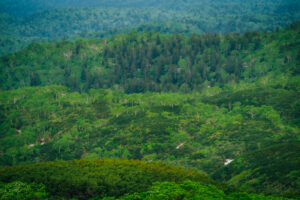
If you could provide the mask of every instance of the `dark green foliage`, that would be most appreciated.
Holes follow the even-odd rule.
[[[76,161],[66,161],[43,163],[28,165],[23,165],[5,168],[0,169],[0,181],[11,182],[16,180],[26,182],[34,182],[45,185],[48,193],[59,198],[69,198],[86,199],[97,196],[101,197],[108,196],[118,197],[128,193],[140,192],[147,191],[154,182],[170,181],[172,182],[181,183],[185,180],[191,180],[199,182],[203,184],[210,184],[214,182],[203,174],[193,171],[189,171],[176,167],[171,167],[161,163],[134,161],[109,160],[105,159],[104,160]]]
[[[58,199],[68,199],[113,200],[117,199],[122,200],[165,200],[182,199],[192,200],[196,199],[215,200],[280,200],[285,200],[285,198],[269,197],[261,195],[241,193],[225,193],[217,187],[224,186],[213,186],[216,183],[203,174],[176,167],[171,167],[161,163],[120,160],[95,160],[85,161],[81,160],[75,161],[60,161],[8,167],[0,169],[0,181],[6,182],[0,184],[0,200],[11,200]],[[45,187],[48,193],[45,192]]]
[[[279,196],[294,197],[300,197],[300,189],[299,181],[300,173],[300,142],[294,142],[270,147],[247,154],[241,157],[222,169],[214,173],[213,177],[217,179],[226,181],[232,185],[239,186],[244,191],[260,193],[271,194]]]
[[[37,86],[41,84],[41,80],[40,79],[39,74],[38,74],[34,72],[33,72],[30,77],[30,86]]]
[[[182,35],[170,35],[150,33],[139,34],[135,32],[117,36],[109,40],[78,40],[74,43],[64,42],[53,44],[33,44],[24,50],[12,55],[1,57],[0,62],[0,81],[2,89],[9,89],[32,85],[62,84],[81,92],[93,88],[118,88],[130,93],[152,91],[180,91],[184,92],[197,91],[202,91],[209,87],[215,87],[226,88],[227,84],[243,82],[249,83],[257,81],[264,86],[275,79],[279,80],[275,83],[282,87],[291,81],[287,78],[290,74],[297,75],[296,61],[299,45],[299,36],[297,28],[283,30],[276,33],[254,33],[219,35],[215,34],[193,35],[189,37]],[[280,52],[280,46],[294,42],[296,44]],[[256,47],[256,40],[260,45]]]

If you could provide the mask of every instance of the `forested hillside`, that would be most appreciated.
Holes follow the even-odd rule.
[[[230,200],[286,200],[288,199],[259,195],[242,193],[235,190],[232,190],[214,182],[204,175],[193,171],[184,170],[183,168],[172,167],[159,163],[150,162],[109,160],[105,159],[100,161],[95,160],[85,161],[66,161],[42,163],[30,165],[11,167],[0,169],[0,180],[6,182],[0,186],[0,199],[12,199],[17,197],[19,199],[36,199],[40,200],[53,199],[77,199],[82,200],[86,199],[95,200],[113,200],[117,199],[124,200],[132,200],[183,199],[191,200],[198,199],[213,200],[217,199]],[[226,194],[220,189],[225,189]]]
[[[254,100],[260,98],[259,94],[250,101],[257,105],[249,105],[249,100],[240,99],[220,106],[202,103],[203,99],[207,102],[207,97],[196,94],[167,93],[163,94],[156,93],[136,94],[127,95],[119,91],[105,90],[91,90],[85,94],[72,93],[66,88],[58,86],[50,86],[46,87],[35,87],[9,91],[1,93],[1,133],[2,137],[0,141],[1,161],[2,166],[44,161],[101,158],[107,157],[111,158],[134,159],[149,161],[158,160],[175,165],[201,170],[212,173],[222,167],[227,159],[235,159],[246,153],[273,145],[299,140],[299,127],[291,124],[284,118],[289,115],[289,111],[298,113],[299,96],[293,96],[293,90],[269,88],[269,92],[290,94],[290,107],[288,112],[281,108],[274,109],[268,102]],[[280,194],[277,189],[272,191],[277,195],[285,195],[285,188]],[[278,169],[286,167],[283,162],[278,162]],[[274,95],[274,100],[284,102],[285,98],[280,99]],[[295,171],[300,167],[295,164]],[[216,94],[215,99],[221,98]],[[277,184],[271,186],[277,188]],[[299,119],[299,115],[294,117]]]
[[[0,5],[0,200],[214,200],[299,200],[300,196],[300,7],[300,2],[292,0],[147,0],[13,0],[1,0]]]
[[[116,36],[109,40],[79,40],[73,43],[63,42],[48,44],[34,44],[16,54],[1,57],[1,85],[3,89],[10,89],[31,86],[61,84],[70,88],[57,86],[35,87],[1,92],[1,151],[3,155],[0,159],[2,166],[46,160],[112,157],[149,160],[163,160],[170,163],[203,170],[210,173],[222,166],[227,158],[236,158],[245,153],[273,144],[298,140],[299,136],[299,33],[299,24],[293,24],[290,28],[271,33],[253,33],[221,35],[194,35],[190,36],[147,33],[143,34],[133,33]],[[142,93],[141,92],[165,92],[169,93]],[[82,94],[71,91],[87,92]],[[101,88],[106,90],[89,90]],[[137,92],[142,94],[125,94]]]
[[[189,37],[182,35],[174,35],[149,33],[140,34],[135,32],[116,36],[108,40],[78,40],[74,43],[68,42],[63,42],[47,44],[34,44],[19,52],[8,56],[1,57],[0,65],[1,89],[9,89],[27,86],[58,84],[67,86],[76,91],[87,91],[91,88],[118,88],[128,93],[152,91],[180,91],[184,92],[195,91],[201,91],[208,87],[225,88],[232,83],[252,83],[256,81],[260,86],[280,84],[284,87],[296,88],[291,78],[298,75],[299,55],[299,23],[295,23],[289,28],[278,32],[266,33],[251,32],[243,34],[233,34],[221,35],[215,34],[193,35]]]

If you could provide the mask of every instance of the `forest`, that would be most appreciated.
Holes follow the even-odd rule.
[[[0,81],[2,89],[12,89],[27,86],[48,85],[55,84],[64,85],[75,91],[84,92],[90,89],[107,88],[117,88],[128,93],[172,91],[177,92],[201,91],[207,88],[213,87],[217,90],[222,90],[232,84],[242,82],[247,85],[256,82],[265,82],[260,85],[280,84],[282,78],[295,77],[300,69],[296,67],[300,62],[300,50],[299,23],[294,23],[288,28],[275,32],[269,33],[249,32],[242,34],[228,34],[224,35],[214,34],[192,35],[188,37],[181,34],[158,34],[150,32],[144,33],[132,32],[115,36],[110,39],[77,40],[73,43],[65,41],[46,44],[33,44],[21,51],[0,58]],[[294,82],[287,81],[284,87],[295,88]],[[267,83],[270,81],[277,80],[278,83]]]
[[[260,193],[267,195],[295,198],[299,196],[299,160],[295,159],[299,156],[299,102],[298,47],[292,41],[299,41],[299,25],[296,23],[285,29],[271,33],[254,33],[219,35],[195,35],[191,36],[147,33],[141,34],[134,32],[113,37],[109,40],[79,40],[75,42],[61,42],[49,44],[35,44],[17,53],[1,57],[1,77],[3,89],[0,96],[1,118],[0,163],[2,167],[19,165],[19,168],[6,167],[0,174],[0,180],[4,181],[3,190],[8,194],[14,192],[14,187],[27,188],[28,195],[41,195],[46,198],[69,198],[86,199],[99,194],[98,198],[137,199],[156,199],[155,195],[166,195],[162,199],[177,199],[169,191],[175,190],[181,198],[213,198],[209,195],[222,195],[216,199],[255,199],[259,197],[239,192]],[[172,166],[182,166],[187,169],[205,172],[217,181],[199,183],[192,178],[184,178],[193,182],[178,181],[174,183],[168,179],[160,179],[158,184],[151,186],[154,181],[145,181],[150,184],[144,189],[128,191],[113,197],[111,192],[93,193],[92,186],[78,186],[83,188],[82,194],[71,192],[53,192],[55,186],[61,179],[49,183],[39,179],[37,173],[27,179],[25,174],[17,175],[19,169],[22,174],[26,168],[57,165],[56,162],[34,165],[26,164],[63,160],[107,159],[142,160],[146,162],[162,161]],[[208,70],[206,78],[201,82],[187,82],[188,70],[194,65],[199,72],[190,73],[192,81],[193,76],[203,76],[203,70]],[[157,89],[136,90],[136,88],[148,88],[142,85],[150,78],[162,87]],[[155,77],[155,73],[145,73],[164,65],[165,73],[159,72],[165,79]],[[85,182],[76,178],[69,178],[70,184],[96,184],[88,178]],[[233,69],[225,67],[228,58],[239,61],[242,66],[235,65]],[[229,76],[228,81],[210,78],[217,72],[223,72],[224,77]],[[115,76],[108,79],[91,77],[98,72]],[[200,190],[211,191],[208,196],[198,197]],[[134,87],[124,87],[132,81],[142,80]],[[68,83],[66,77],[73,77],[77,87]],[[93,86],[93,80],[103,81],[106,85]],[[224,163],[229,159],[235,160],[232,164],[224,167]],[[198,41],[202,45],[192,46],[190,40]],[[273,66],[260,72],[260,66]],[[260,196],[261,199],[277,199],[274,197]],[[124,68],[123,60],[129,63],[128,68]],[[146,69],[139,67],[150,61]],[[168,63],[160,65],[159,58]],[[212,62],[217,53],[221,57]],[[177,49],[180,59],[176,58]],[[28,77],[24,72],[29,69]],[[44,170],[32,170],[39,173]],[[177,77],[174,82],[174,71]],[[108,83],[114,80],[121,82]],[[258,61],[253,60],[254,54]],[[255,46],[256,39],[259,45]]]
[[[229,0],[80,0],[1,0],[0,5],[0,200],[300,200],[300,14],[300,2],[291,0],[255,0],[251,1]]]
[[[100,38],[111,36],[114,33],[149,30],[150,31],[173,33],[226,33],[235,32],[242,33],[248,31],[272,31],[287,26],[291,23],[300,19],[299,11],[300,7],[299,1],[289,0],[278,0],[274,1],[264,0],[241,1],[241,0],[230,1],[210,0],[165,0],[161,1],[153,0],[146,1],[136,0],[115,0],[111,1],[105,0],[87,0],[83,1],[73,0],[62,0],[64,1],[52,0],[47,1],[41,0],[2,0],[0,3],[0,28],[0,51],[0,55],[14,52],[27,46],[33,42],[44,42],[66,40],[72,41],[79,38],[89,38],[91,34]]]

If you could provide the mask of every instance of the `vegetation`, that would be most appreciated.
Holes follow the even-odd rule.
[[[151,91],[177,91],[188,92],[192,90],[201,92],[204,88],[216,86],[222,88],[229,83],[238,83],[242,81],[247,83],[260,82],[260,86],[268,85],[272,81],[279,79],[276,84],[285,84],[289,82],[289,77],[297,75],[299,70],[296,66],[299,62],[299,23],[295,23],[288,29],[270,33],[260,33],[252,32],[241,35],[237,34],[219,35],[215,34],[195,35],[188,37],[181,35],[173,35],[149,33],[139,34],[134,32],[117,36],[109,40],[78,40],[74,43],[64,42],[45,44],[34,44],[15,54],[2,57],[0,61],[1,89],[9,89],[30,86],[56,84],[66,85],[74,91],[87,91],[91,88],[118,88],[128,93],[133,93]],[[288,87],[297,88],[296,83]]]
[[[286,200],[290,198],[299,199],[300,193],[300,111],[300,21],[299,2],[292,0],[223,1],[219,0],[87,0],[83,1],[73,0],[1,0],[0,5],[0,55],[0,82],[0,200],[189,200],[199,199],[248,200]],[[286,27],[282,28],[293,21],[297,21]]]
[[[192,199],[198,199],[213,200],[217,199],[230,200],[285,200],[284,198],[268,197],[261,195],[254,195],[250,194],[233,192],[226,194],[216,186],[212,185],[214,182],[206,176],[200,173],[193,171],[188,171],[181,168],[168,166],[161,163],[133,161],[106,160],[72,161],[62,161],[7,167],[0,170],[0,181],[5,181],[0,190],[0,200],[20,199],[24,200],[35,199],[88,199],[95,200],[99,199],[106,200],[112,200],[116,199],[125,200],[139,200]]]
[[[27,46],[31,42],[57,41],[63,39],[72,39],[80,37],[88,37],[96,32],[121,32],[136,30],[136,26],[141,25],[142,29],[154,31],[157,30],[156,26],[163,27],[167,23],[170,27],[166,30],[162,29],[162,32],[167,31],[181,33],[199,33],[204,32],[217,33],[240,32],[264,30],[270,31],[290,24],[290,23],[300,19],[299,9],[300,3],[294,0],[262,1],[232,1],[228,2],[208,0],[194,1],[179,0],[173,1],[168,0],[160,1],[155,0],[149,1],[142,1],[138,0],[124,1],[117,0],[109,1],[77,1],[73,0],[63,1],[51,0],[53,1],[31,0],[26,1],[20,0],[13,1],[7,0],[2,0],[0,3],[1,12],[0,13],[0,26],[6,27],[0,33],[1,38],[0,43],[0,53],[3,55]],[[155,26],[149,25],[148,23],[155,24]],[[7,13],[13,16],[8,17]]]
[[[48,194],[46,193],[44,185],[40,184],[32,183],[29,184],[18,181],[14,182],[13,182],[5,184],[0,184],[0,199],[3,200],[44,200],[48,199]]]

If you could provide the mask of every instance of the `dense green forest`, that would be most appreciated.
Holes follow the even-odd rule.
[[[44,159],[48,160],[84,158],[120,157],[124,158],[153,160],[164,160],[175,163],[179,161],[204,170],[210,172],[222,165],[226,158],[234,158],[246,152],[260,148],[265,145],[287,141],[296,139],[298,130],[295,126],[286,125],[290,122],[283,120],[287,113],[279,114],[280,110],[275,110],[272,106],[265,103],[255,106],[249,105],[245,102],[233,102],[230,108],[227,103],[220,106],[205,104],[201,102],[202,96],[190,94],[169,93],[165,94],[153,93],[127,95],[119,91],[103,90],[92,90],[86,94],[71,93],[65,87],[52,86],[44,87],[26,88],[14,91],[2,92],[1,97],[2,118],[1,123],[1,151],[3,155],[1,159],[1,165],[13,165],[18,163],[39,161]],[[299,96],[294,96],[288,111],[298,111],[295,105],[299,104]],[[278,89],[278,91],[293,95],[293,91]],[[283,97],[274,96],[274,100],[284,101]],[[179,149],[175,147],[183,143]]]
[[[147,2],[138,0],[134,1],[45,1],[38,0],[24,1],[21,0],[13,1],[1,0],[0,5],[0,26],[5,28],[0,31],[0,53],[1,55],[13,52],[28,45],[30,42],[37,42],[57,41],[63,39],[72,40],[81,37],[88,37],[92,34],[100,32],[99,36],[108,36],[115,32],[126,32],[134,30],[144,31],[143,30],[159,31],[156,27],[163,27],[161,32],[174,33],[200,33],[204,32],[217,33],[239,32],[263,30],[271,31],[289,24],[300,19],[299,9],[300,3],[292,0],[262,1],[215,1],[211,0],[191,1],[158,1],[154,0]]]
[[[0,0],[0,200],[288,200],[300,198],[300,22],[300,2],[292,0],[132,0]]]
[[[155,195],[166,195],[161,199],[175,199],[174,195],[194,199],[199,195],[199,190],[210,191],[204,199],[219,194],[218,199],[264,199],[268,197],[237,193],[235,197],[232,192],[245,191],[285,197],[297,197],[299,188],[299,163],[294,159],[299,157],[297,148],[300,144],[291,142],[299,141],[299,105],[299,23],[295,23],[287,28],[270,33],[250,32],[243,34],[210,34],[196,35],[144,33],[133,32],[114,36],[109,39],[78,40],[74,42],[65,41],[46,44],[33,44],[21,51],[0,58],[0,77],[2,90],[0,94],[0,131],[0,167],[46,161],[113,158],[152,161],[158,161],[204,172],[221,181],[225,181],[232,189],[213,182],[219,189],[194,182],[171,183],[169,179],[159,179],[160,183],[151,186],[154,181],[146,181],[148,185],[142,190],[132,190],[113,197],[123,199],[156,199]],[[2,169],[2,191],[14,191],[16,187],[31,195],[43,195],[37,198],[52,198],[55,189],[53,185],[63,181],[59,179],[52,184],[41,180],[25,170],[29,165]],[[112,196],[110,192],[89,193],[95,189],[87,189],[88,197],[70,191],[59,193],[59,197],[71,198],[71,194],[80,199],[87,199],[93,196],[105,195]],[[71,179],[71,185],[86,188],[86,184],[96,184]],[[224,168],[228,160],[236,160]],[[15,170],[26,171],[19,176]],[[167,193],[175,189],[178,193]],[[193,189],[186,189],[186,184]]]
[[[214,87],[218,89],[229,87],[230,83],[252,83],[257,81],[258,85],[280,84],[284,87],[293,88],[297,87],[297,82],[293,83],[288,77],[297,77],[300,51],[299,23],[294,23],[291,27],[277,32],[267,33],[250,32],[243,34],[228,34],[224,35],[212,34],[198,35],[194,34],[189,37],[179,34],[171,35],[167,34],[145,33],[140,34],[136,32],[115,36],[110,39],[96,40],[78,40],[72,43],[64,41],[59,43],[41,44],[33,44],[18,53],[1,57],[0,62],[0,81],[2,89],[9,89],[30,86],[58,84],[67,86],[74,91],[87,91],[92,88],[117,88],[129,93],[152,91],[180,91],[184,92],[195,91],[202,91],[206,88]]]
[[[91,90],[87,93],[81,94],[60,86],[49,86],[47,87],[32,87],[8,91],[1,93],[1,142],[1,166],[43,161],[100,158],[140,159],[145,161],[160,160],[169,163],[212,173],[222,167],[227,159],[235,159],[246,153],[273,145],[299,140],[299,107],[299,96],[292,90],[268,87],[263,89],[271,93],[267,102],[260,100],[265,94],[257,92],[262,89],[258,87],[251,99],[240,99],[219,106],[212,103],[214,99],[219,100],[223,93],[208,97],[197,94],[167,93],[128,94],[113,90]],[[294,119],[298,119],[290,125],[290,113],[295,113]],[[286,97],[281,94],[289,95],[290,104],[284,105]],[[275,107],[273,102],[282,103],[283,107]],[[278,194],[279,192],[274,184],[273,192]],[[299,169],[299,165],[295,165],[294,171]],[[244,94],[248,94],[248,90],[244,90]],[[215,91],[211,89],[207,94]],[[284,163],[278,161],[279,165]]]

